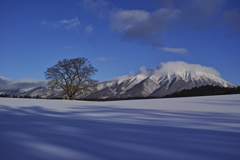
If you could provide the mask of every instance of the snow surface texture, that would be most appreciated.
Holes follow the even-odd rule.
[[[123,160],[127,159],[134,160],[180,160],[238,160],[240,156],[240,94],[236,95],[216,96],[201,97],[142,100],[99,102],[74,101],[62,100],[47,100],[25,99],[0,98],[0,160],[50,160],[54,159],[63,160]]]

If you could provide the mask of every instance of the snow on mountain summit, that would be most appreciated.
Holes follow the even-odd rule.
[[[171,61],[170,62],[162,63],[159,64],[155,70],[154,74],[162,75],[172,73],[180,73],[178,72],[184,73],[182,72],[191,73],[193,72],[198,73],[206,73],[220,77],[221,76],[219,72],[215,69],[211,67],[204,66],[197,64],[189,64],[185,62],[181,61],[175,61],[177,62]]]
[[[185,89],[190,89],[196,87],[207,85],[211,85],[223,87],[236,87],[236,86],[220,78],[220,74],[218,71],[211,67],[202,66],[197,64],[189,64],[185,62],[178,61],[174,62],[160,63],[156,68],[146,69],[144,66],[140,68],[138,74],[129,76],[130,77],[126,78],[128,76],[121,76],[125,79],[113,79],[113,81],[102,83],[97,87],[99,91],[91,94],[86,97],[91,98],[115,98],[138,97],[145,97],[149,96],[154,97],[160,97],[178,91]]]
[[[168,80],[172,81],[174,79],[178,80],[182,80],[188,83],[190,83],[194,81],[198,81],[204,83],[202,82],[211,81],[216,83],[220,83],[217,85],[224,87],[232,87],[236,86],[232,84],[215,75],[208,73],[201,72],[189,71],[177,71],[177,72],[165,74],[165,75],[160,76],[160,80],[158,82],[159,84],[162,78],[163,77],[167,77]],[[195,85],[193,85],[193,87],[198,87]]]
[[[215,75],[209,73],[205,73],[200,71],[194,72],[196,71],[177,71],[169,73],[160,75],[155,74],[151,75],[148,75],[140,73],[136,75],[124,80],[120,82],[119,81],[107,82],[99,85],[98,89],[99,91],[95,93],[90,94],[87,98],[114,98],[141,97],[145,97],[149,96],[156,97],[160,97],[177,91],[181,91],[183,89],[188,89],[201,86],[207,85],[211,85],[231,88],[236,86],[226,81]]]
[[[136,75],[130,72],[130,74],[104,81],[98,84],[98,91],[90,94],[85,98],[116,98],[139,97],[162,97],[162,96],[186,89],[190,89],[196,87],[207,85],[211,85],[231,88],[236,86],[220,78],[220,74],[218,71],[211,67],[202,66],[197,64],[189,64],[185,62],[178,61],[174,62],[161,63],[155,68],[146,69],[146,67],[140,67],[139,71]],[[61,90],[51,90],[48,87],[37,87],[39,88],[27,89],[25,93],[24,90],[8,91],[4,91],[4,93],[21,96],[40,96],[44,98],[59,97],[64,96]],[[76,98],[80,98],[82,95],[76,95]],[[1,80],[6,84],[5,79]],[[9,79],[7,82],[10,83]]]

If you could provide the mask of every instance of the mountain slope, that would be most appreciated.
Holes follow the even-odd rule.
[[[140,74],[133,76],[128,79],[119,81],[107,82],[99,85],[99,91],[91,94],[86,97],[89,98],[116,98],[139,97],[162,97],[162,96],[186,89],[207,85],[209,85],[232,88],[236,86],[212,74],[200,72],[188,71],[183,71],[181,72],[177,72],[169,73],[164,75],[156,76],[158,75],[146,76]]]
[[[138,74],[131,77],[127,79],[113,81],[102,83],[98,85],[98,91],[85,96],[85,98],[116,98],[139,97],[161,97],[185,89],[190,89],[194,87],[198,87],[208,85],[218,86],[231,88],[236,86],[222,79],[215,75],[209,73],[190,71],[175,72],[159,75],[155,74],[148,76],[142,74]],[[36,88],[18,89],[12,90],[8,90],[0,91],[0,94],[7,94],[19,96],[28,96],[35,97],[39,96],[43,98],[64,97],[61,89],[56,89],[52,90],[47,87],[38,87]],[[77,94],[75,98],[80,98],[83,96]]]
[[[128,97],[146,97],[158,88],[160,87],[160,85],[156,83],[152,80],[149,78],[147,78],[145,79],[131,88],[126,91],[126,93],[124,93],[121,97],[127,98]]]

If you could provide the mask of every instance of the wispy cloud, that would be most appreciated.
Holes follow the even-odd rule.
[[[86,9],[95,10],[100,9],[98,8],[102,8],[108,5],[109,3],[108,1],[104,0],[82,0],[82,1],[78,3],[78,5],[82,5],[83,4]]]
[[[221,20],[221,23],[225,25],[230,25],[230,26],[233,31],[237,31],[240,32],[240,11],[235,9],[234,9],[230,11],[225,11],[223,12],[223,16]]]
[[[61,20],[57,22],[47,21],[43,21],[40,23],[44,26],[48,26],[47,27],[56,29],[62,27],[68,30],[75,29],[81,25],[81,24],[78,19],[78,17],[76,17],[76,18],[68,20],[64,19],[65,20]]]
[[[117,32],[122,33],[123,37],[123,40],[137,41],[140,44],[151,44],[154,48],[168,52],[171,52],[181,54],[185,54],[185,55],[189,52],[187,49],[183,48],[174,48],[164,47],[162,43],[158,40],[166,30],[167,25],[170,21],[175,19],[178,18],[181,13],[181,11],[177,9],[167,8],[162,8],[152,13],[142,10],[121,10],[114,12],[111,14],[110,25],[110,29]]]
[[[101,81],[99,82],[101,83],[110,82],[114,81],[125,80],[135,75],[134,72],[130,71],[128,75],[125,75],[117,77],[114,78]]]
[[[181,54],[187,55],[189,52],[187,49],[183,48],[173,48],[161,47],[157,47],[157,49],[162,50],[168,52],[176,53]]]
[[[93,12],[93,13],[97,14],[97,16],[101,18],[105,17],[105,16],[107,13],[106,9],[109,4],[109,1],[105,0],[83,0],[79,2],[78,5],[83,6],[84,10],[89,12]]]
[[[72,49],[74,47],[70,46],[66,46],[63,48],[68,49]]]
[[[102,64],[107,63],[108,63],[114,59],[113,57],[108,57],[110,58],[104,57],[98,57],[97,60],[99,63],[104,63]]]
[[[166,25],[169,21],[178,17],[181,12],[180,10],[167,8],[162,8],[152,13],[142,10],[122,10],[114,12],[111,14],[110,25],[110,29],[114,31],[116,30],[117,31],[123,33],[123,39],[126,40],[132,40],[137,41],[141,44],[150,44],[154,47],[162,47],[162,45],[159,41],[159,39],[162,34],[165,30]]]
[[[207,26],[211,25],[216,24],[216,19],[218,18],[212,19],[215,17],[221,13],[221,12],[224,8],[226,6],[227,0],[186,0],[182,1],[176,0],[156,0],[158,4],[162,7],[173,8],[177,8],[181,10],[181,15],[177,18],[174,20],[175,25],[170,27],[172,28],[182,26],[184,23],[184,28],[190,29],[198,31],[202,31],[206,30]]]
[[[163,45],[160,39],[165,32],[177,27],[199,31],[203,31],[209,27],[206,26],[215,25],[220,25],[217,23],[217,19],[221,19],[221,24],[229,25],[233,31],[240,31],[240,22],[239,24],[240,11],[235,9],[236,10],[227,11],[224,7],[228,1],[226,0],[187,0],[183,1],[175,0],[154,0],[159,5],[159,9],[153,12],[151,12],[144,10],[126,10],[115,7],[107,0],[82,0],[80,4],[85,7],[84,9],[98,14],[99,17],[103,12],[105,17],[105,15],[109,15],[110,24],[109,26],[110,30],[118,32],[122,36],[122,40],[129,41],[133,41],[139,44],[145,44],[150,45],[157,49],[163,50],[163,51],[176,53],[181,54],[186,54],[189,52],[185,47],[179,48],[171,48]],[[112,9],[108,8],[112,7]]]
[[[94,29],[92,26],[93,25],[90,25],[85,28],[87,29],[85,29],[88,34],[92,33]]]
[[[179,8],[181,11],[181,15],[177,18],[175,19],[174,26],[172,26],[172,28],[184,25],[185,28],[194,30],[199,31],[206,31],[208,27],[213,25],[218,26],[224,25],[229,27],[232,31],[236,32],[240,32],[240,10],[236,7],[233,9],[229,10],[228,6],[229,4],[233,5],[231,0],[186,0],[182,1],[176,0],[156,0],[158,4],[162,7],[173,8]]]
[[[146,44],[151,45],[155,48],[161,48],[165,51],[177,53],[185,53],[188,51],[181,49],[175,49],[170,50],[170,48],[164,48],[163,44],[159,40],[162,35],[166,30],[167,24],[172,20],[178,18],[181,13],[180,9],[176,9],[169,7],[159,9],[154,12],[150,12],[143,10],[123,10],[113,6],[109,1],[105,0],[83,0],[77,4],[83,6],[84,10],[92,12],[96,14],[100,17],[109,17],[110,23],[109,27],[111,31],[116,31],[122,35],[122,39],[128,41],[133,41],[139,44]],[[86,33],[91,33],[92,31],[91,25],[86,28]],[[109,8],[112,7],[112,9]]]
[[[48,24],[50,22],[45,21],[41,21],[41,25],[43,25],[43,26]]]

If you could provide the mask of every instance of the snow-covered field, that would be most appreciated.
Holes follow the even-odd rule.
[[[0,160],[37,160],[41,159],[46,160],[60,160],[64,159],[69,160],[159,160],[206,160],[210,159],[221,160],[240,160],[240,94],[236,95],[216,96],[203,97],[183,98],[144,100],[101,102],[69,101],[65,100],[46,100],[26,99],[0,98]]]

